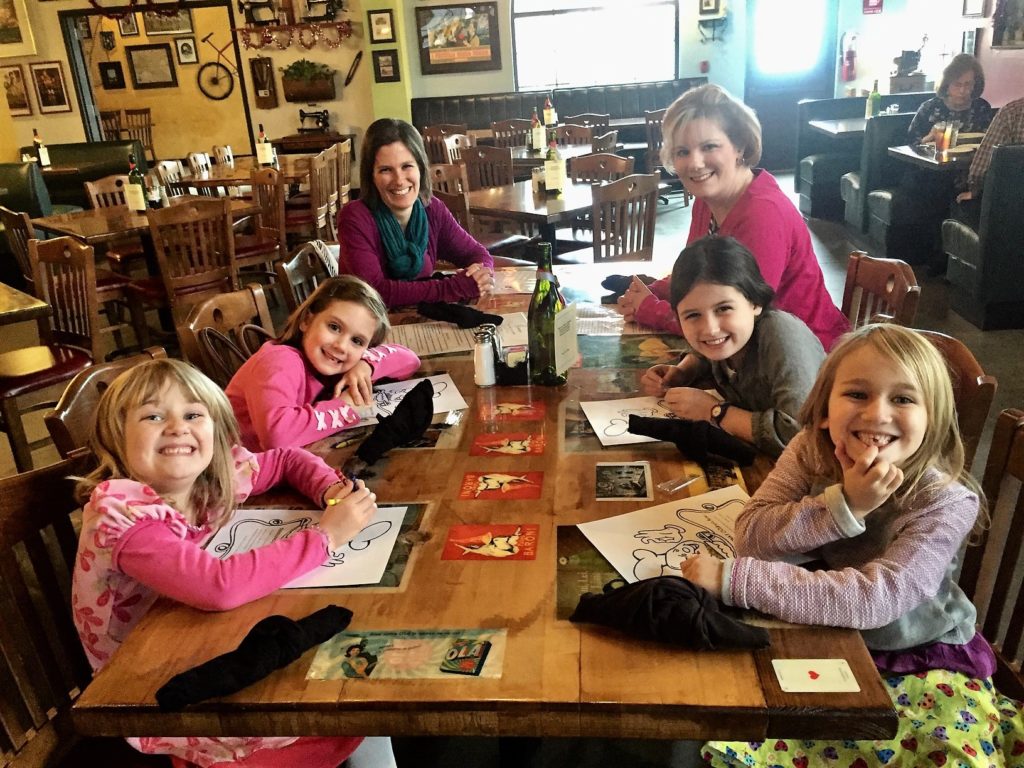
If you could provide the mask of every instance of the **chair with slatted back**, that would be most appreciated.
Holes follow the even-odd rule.
[[[234,157],[232,147],[229,145],[214,145],[212,148],[212,154],[218,165],[234,165]]]
[[[120,141],[122,136],[122,119],[120,110],[113,110],[109,111],[101,110],[99,113],[101,130],[104,141]]]
[[[348,203],[351,198],[352,164],[352,139],[347,139],[335,145],[337,165],[337,174],[338,196],[337,205],[339,209]]]
[[[464,164],[440,163],[430,165],[429,177],[432,190],[444,192],[460,192],[468,190],[468,182]]]
[[[592,140],[591,147],[593,153],[598,153],[607,152],[614,153],[618,147],[618,130],[612,130],[599,134],[595,133]]]
[[[308,205],[303,209],[286,210],[286,231],[297,238],[301,235],[307,239],[319,239],[333,242],[337,241],[336,221],[338,205],[337,164],[334,156],[326,150],[310,159]]]
[[[995,651],[999,665],[992,681],[1000,692],[1018,700],[1024,699],[1024,678],[1021,671],[1024,652],[1024,597],[1019,576],[1024,545],[1024,410],[1014,409],[1003,410],[997,417],[982,484],[992,520],[983,545],[968,546],[959,579],[960,586],[978,609],[978,627]]]
[[[593,233],[593,257],[595,263],[618,260],[651,260],[653,256],[655,218],[658,190],[658,178],[656,174],[633,174],[611,182],[594,185],[591,218]]]
[[[3,716],[0,720],[3,765],[12,768],[40,768],[46,766],[105,766],[109,768],[171,767],[167,757],[141,755],[120,738],[85,739],[76,733],[71,720],[71,707],[93,676],[71,617],[70,586],[77,553],[77,536],[73,515],[80,506],[74,495],[74,478],[88,473],[94,464],[90,456],[84,454],[46,467],[0,479],[0,638],[0,677],[3,681]]]
[[[259,213],[252,219],[253,231],[247,234],[235,234],[234,248],[236,263],[240,269],[255,268],[262,281],[274,280],[273,263],[287,253],[286,237],[285,200],[287,183],[275,168],[262,168],[251,172],[250,183],[253,202],[259,206]],[[239,275],[252,274],[252,270]]]
[[[450,134],[443,137],[443,142],[446,148],[447,153],[447,157],[444,162],[453,163],[457,163],[461,162],[462,151],[467,148],[475,145],[475,143],[471,137],[465,134]]]
[[[511,119],[507,120],[491,122],[491,127],[494,138],[494,145],[498,147],[519,147],[528,145],[528,137],[532,129],[532,122],[528,119]]]
[[[101,209],[126,205],[125,191],[128,183],[128,175],[111,175],[92,181],[85,181],[84,188],[93,209]],[[145,265],[145,252],[141,240],[137,235],[115,239],[106,244],[105,255],[115,270],[127,274],[137,267]]]
[[[151,114],[151,109],[147,107],[136,109],[125,109],[123,129],[129,139],[138,140],[149,155],[148,160],[154,164],[157,159],[153,142],[153,126]]]
[[[430,163],[447,163],[452,162],[449,158],[449,153],[444,141],[445,136],[455,134],[466,135],[468,130],[468,124],[436,124],[431,126],[427,126],[422,129],[421,133]]]
[[[93,420],[100,397],[112,381],[123,372],[143,361],[167,357],[166,352],[162,347],[148,347],[139,354],[93,365],[80,372],[70,382],[53,409],[44,416],[44,422],[55,447],[62,458],[67,458],[74,452],[85,448],[94,426]]]
[[[607,153],[596,153],[572,158],[568,161],[568,174],[570,179],[575,182],[590,182],[613,181],[633,173],[634,161],[633,157],[622,157],[618,155]]]
[[[957,339],[935,331],[920,330],[942,353],[950,369],[959,428],[966,452],[966,466],[971,467],[997,388],[997,382],[994,376],[986,374],[969,348]]]
[[[610,114],[600,113],[582,113],[577,115],[569,116],[564,117],[564,123],[568,124],[585,126],[591,128],[593,133],[598,134],[609,130],[610,122]]]
[[[490,232],[483,229],[479,224],[477,218],[470,214],[468,200],[466,191],[445,192],[434,190],[433,195],[444,203],[458,223],[493,255],[495,266],[514,266],[527,265],[532,263],[516,259],[508,254],[521,252],[523,248],[530,238],[524,234],[496,231]]]
[[[880,322],[891,321],[907,327],[913,324],[921,294],[913,269],[904,261],[897,259],[874,258],[863,252],[854,251],[849,254],[842,306],[842,311],[854,328],[870,322]]]
[[[276,262],[275,267],[278,283],[281,287],[289,314],[293,311],[309,297],[319,284],[330,276],[327,267],[312,243],[306,243],[298,248],[288,260]]]
[[[461,161],[465,168],[470,191],[491,187],[509,186],[513,183],[512,153],[510,148],[506,147],[473,146],[461,150]]]
[[[647,141],[646,168],[646,173],[658,173],[660,180],[660,188],[659,201],[667,204],[669,200],[667,196],[668,192],[677,192],[681,194],[684,206],[690,206],[690,196],[683,187],[679,179],[670,174],[661,162],[661,154],[663,143],[663,125],[666,109],[644,111],[645,123],[645,132]]]
[[[178,327],[178,334],[184,356],[221,386],[225,387],[241,363],[254,353],[263,342],[274,337],[274,327],[263,286],[251,283],[239,290],[210,297],[192,307],[187,317]],[[203,333],[210,329],[217,333]]]
[[[185,168],[180,160],[164,160],[157,163],[155,167],[162,185],[167,189],[167,194],[170,197],[189,193],[188,184],[181,181],[185,173]]]
[[[560,146],[570,146],[589,145],[592,143],[593,135],[591,128],[581,125],[567,124],[563,124],[556,127],[555,132],[555,137],[556,143]]]

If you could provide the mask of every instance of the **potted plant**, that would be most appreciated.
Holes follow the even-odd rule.
[[[305,102],[329,100],[335,99],[335,83],[334,78],[335,70],[325,64],[313,62],[306,59],[300,59],[281,69],[282,75],[282,82],[285,100],[292,102]]]

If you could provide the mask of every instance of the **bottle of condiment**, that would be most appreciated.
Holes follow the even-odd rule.
[[[495,359],[495,348],[494,325],[489,326],[480,326],[474,330],[474,382],[479,387],[490,387],[496,383]]]
[[[867,98],[865,109],[865,117],[870,118],[879,114],[880,108],[880,94],[878,90],[878,80],[875,78],[872,89]]]
[[[41,168],[49,167],[51,163],[47,149],[40,136],[37,129],[33,128],[33,141],[36,157]]]
[[[129,157],[129,165],[128,182],[125,188],[125,202],[130,210],[138,212],[146,212],[147,206],[144,177],[136,162],[136,158],[133,152]]]
[[[558,371],[555,361],[555,317],[567,305],[560,292],[557,279],[553,274],[551,243],[542,242],[532,246],[532,255],[536,256],[538,265],[535,287],[528,310],[528,333],[531,380],[533,384],[548,386],[559,386],[567,382],[567,371]]]

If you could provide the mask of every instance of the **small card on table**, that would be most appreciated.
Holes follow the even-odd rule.
[[[643,500],[653,500],[650,464],[645,461],[619,463],[599,462],[595,468],[595,498],[599,501]]]
[[[859,692],[861,689],[846,659],[773,659],[772,664],[783,692]]]

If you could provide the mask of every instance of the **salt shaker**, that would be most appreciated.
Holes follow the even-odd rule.
[[[475,343],[474,348],[474,380],[476,385],[480,387],[487,387],[494,386],[496,382],[494,347],[494,338],[493,325],[491,328],[483,327],[477,328],[474,332]]]

